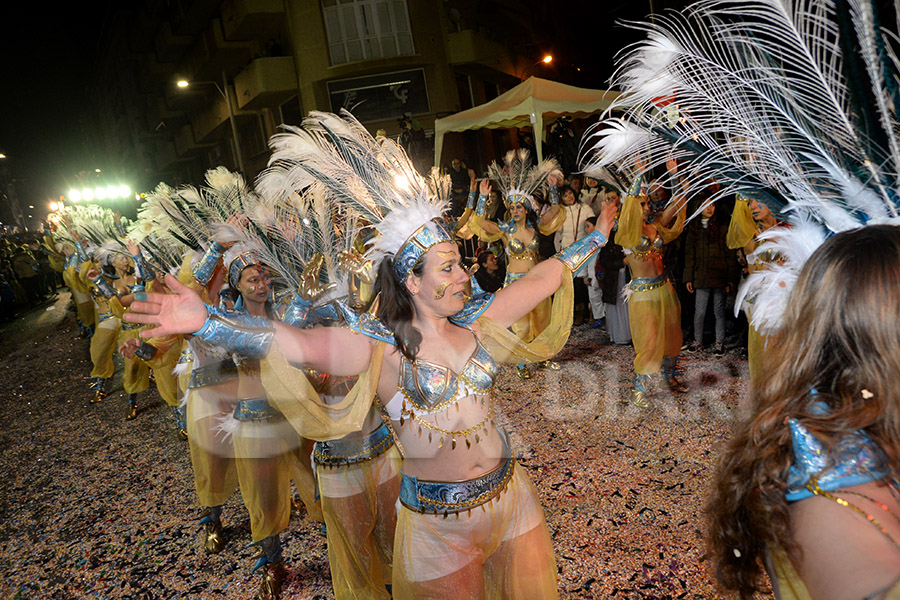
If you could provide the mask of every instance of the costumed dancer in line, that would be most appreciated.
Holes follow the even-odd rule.
[[[111,311],[108,296],[100,291],[102,287],[112,298],[115,294],[109,282],[84,250],[84,241],[79,232],[73,227],[68,227],[68,233],[73,238],[80,265],[79,284],[90,291],[96,317],[96,327],[90,339],[90,353],[92,364],[92,370],[90,376],[93,381],[91,388],[92,393],[91,403],[98,403],[108,395],[108,384],[115,372],[114,356],[120,328],[120,324]]]
[[[275,161],[287,147],[298,180],[321,181],[344,207],[357,211],[380,232],[366,255],[374,263],[378,304],[374,315],[343,310],[349,328],[320,327],[303,330],[263,318],[225,316],[172,278],[169,282],[176,295],[142,295],[130,319],[160,325],[146,335],[184,332],[262,359],[262,376],[269,394],[296,399],[297,408],[331,420],[335,435],[360,428],[378,391],[404,456],[393,570],[393,598],[406,599],[429,597],[555,598],[557,573],[549,534],[533,485],[511,455],[505,434],[494,425],[490,389],[497,372],[496,358],[513,362],[544,360],[560,349],[569,335],[572,315],[572,275],[602,246],[612,223],[609,213],[602,215],[598,229],[496,294],[468,299],[465,291],[469,281],[452,235],[440,222],[445,206],[430,202],[426,188],[399,147],[382,147],[348,114],[312,113],[301,127],[273,140]],[[290,361],[334,375],[360,376],[340,408],[324,406],[300,390],[310,387],[305,374],[289,365]],[[527,344],[507,328],[555,293],[550,326]]]
[[[94,306],[90,293],[90,288],[83,283],[80,274],[84,262],[76,249],[75,242],[65,240],[57,244],[65,258],[64,268],[62,274],[64,283],[70,291],[76,307],[76,322],[79,326],[79,338],[89,338],[94,332],[96,317]]]
[[[900,426],[900,398],[893,378],[900,368],[900,202],[900,139],[897,132],[897,61],[889,49],[897,33],[883,30],[875,2],[748,0],[737,4],[703,0],[654,24],[639,24],[650,36],[627,56],[624,95],[630,97],[628,114],[639,118],[606,124],[610,158],[656,146],[675,147],[702,182],[714,177],[723,183],[723,194],[741,194],[762,203],[791,226],[772,227],[760,235],[756,252],[778,258],[747,276],[736,299],[753,298],[751,322],[760,334],[778,339],[765,350],[751,389],[751,416],[741,423],[721,457],[708,510],[710,553],[718,582],[746,599],[770,587],[761,573],[765,569],[776,597],[784,600],[900,597]],[[650,107],[661,88],[678,99],[680,115],[655,114]]]
[[[686,213],[687,197],[675,198],[655,220],[650,214],[650,198],[641,191],[641,178],[637,178],[628,193],[622,207],[615,236],[616,242],[624,251],[626,264],[632,275],[626,293],[632,339],[635,351],[633,387],[631,391],[631,402],[642,409],[650,406],[650,378],[661,370],[663,385],[674,393],[684,393],[689,390],[676,374],[677,359],[682,345],[681,316],[680,302],[672,284],[665,272],[662,253],[663,246],[678,237],[683,229]],[[668,165],[671,173],[677,172],[677,163],[670,161]]]
[[[531,165],[528,150],[522,149],[506,153],[502,167],[495,162],[490,165],[487,178],[480,182],[478,202],[466,226],[485,243],[502,240],[507,256],[506,286],[525,276],[540,261],[538,232],[545,235],[555,233],[563,224],[566,215],[559,208],[560,201],[557,186],[561,179],[558,165],[554,159],[546,159],[536,166]],[[550,317],[550,298],[547,298],[512,326],[512,330],[525,342],[533,340],[547,327]],[[487,202],[492,187],[489,180],[497,181],[505,197],[507,219],[496,223],[485,218]],[[538,221],[534,211],[534,192],[543,185],[545,181],[549,183],[551,206]],[[525,363],[517,365],[517,373],[523,380],[532,377]],[[556,371],[560,367],[556,362],[548,360],[543,364]]]
[[[312,419],[291,419],[301,437],[316,439],[313,454],[322,513],[324,517],[333,591],[338,600],[389,598],[392,572],[393,548],[400,483],[400,454],[387,423],[383,421],[377,402],[373,403],[360,430],[335,438],[328,423]],[[282,318],[283,323],[302,328],[324,325],[338,327],[347,324],[332,300],[347,297],[349,275],[371,291],[371,268],[356,249],[353,223],[342,218],[329,203],[321,186],[295,190],[283,171],[284,164],[283,160],[274,160],[257,181],[256,191],[272,205],[273,217],[264,220],[256,231],[265,232],[265,240],[257,241],[264,262],[274,265],[282,281],[295,292]],[[307,369],[306,375],[322,402],[330,406],[340,405],[356,381],[357,377],[336,377],[328,373]],[[292,405],[273,402],[290,416]]]
[[[736,199],[734,208],[726,237],[726,244],[729,249],[742,249],[746,262],[748,275],[766,268],[770,264],[779,260],[777,255],[772,248],[761,252],[759,248],[762,241],[760,237],[765,231],[777,226],[783,227],[787,224],[778,220],[766,205],[752,198],[748,198],[739,194]],[[772,340],[761,334],[753,324],[753,297],[744,297],[743,307],[736,302],[735,311],[742,309],[746,311],[748,322],[748,335],[747,348],[749,369],[751,380],[756,381],[760,373],[761,358]]]

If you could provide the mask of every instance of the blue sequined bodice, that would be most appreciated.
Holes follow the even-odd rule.
[[[499,367],[476,337],[476,348],[461,372],[457,373],[448,367],[417,359],[414,363],[402,357],[400,365],[399,388],[403,395],[414,407],[416,411],[424,413],[434,413],[446,408],[463,397],[474,395],[486,395],[491,388]]]

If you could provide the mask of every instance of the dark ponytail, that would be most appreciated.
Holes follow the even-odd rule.
[[[412,295],[403,283],[398,281],[393,270],[393,257],[385,257],[380,263],[373,291],[373,298],[367,310],[371,307],[372,302],[378,301],[376,316],[384,323],[393,330],[396,343],[403,356],[409,360],[414,361],[422,339],[421,334],[412,324],[412,320],[415,314],[415,307]],[[420,276],[424,270],[423,261],[419,261],[410,272]]]

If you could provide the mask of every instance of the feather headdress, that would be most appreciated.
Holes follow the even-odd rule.
[[[382,137],[376,140],[348,111],[341,111],[340,115],[312,111],[300,127],[284,126],[286,131],[271,137],[269,144],[273,151],[268,167],[259,177],[256,188],[261,195],[268,197],[303,193],[314,184],[322,185],[326,194],[347,215],[356,215],[361,225],[372,225],[378,233],[367,250],[366,257],[377,267],[385,257],[392,257],[395,274],[402,282],[415,264],[431,245],[453,239],[440,220],[447,207],[446,202],[435,197],[402,148],[395,141]]]
[[[505,154],[502,166],[495,161],[488,167],[488,177],[497,182],[503,193],[507,206],[518,203],[525,203],[532,211],[537,209],[534,198],[534,193],[546,180],[550,174],[560,169],[558,162],[552,158],[545,159],[535,166],[530,163],[530,152],[526,149],[522,148],[517,150],[510,150]]]
[[[613,166],[635,173],[643,163],[648,170],[670,158],[685,159],[688,194],[699,192],[713,178],[724,185],[709,201],[735,192],[763,203],[794,226],[767,232],[762,249],[777,253],[781,260],[747,278],[740,297],[754,299],[753,324],[766,334],[778,329],[791,286],[811,253],[828,235],[872,223],[900,223],[897,192],[900,181],[900,133],[896,111],[899,106],[897,59],[887,52],[889,38],[880,28],[872,0],[700,0],[682,13],[674,12],[635,27],[646,32],[648,38],[630,49],[622,58],[613,82],[624,91],[612,108],[621,114],[602,121],[584,145],[593,153],[584,170]]]

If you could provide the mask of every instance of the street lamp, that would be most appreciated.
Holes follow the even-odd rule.
[[[190,82],[184,79],[177,81],[177,87],[182,88],[190,87],[191,83],[199,85],[200,84],[214,85],[217,90],[226,102],[230,124],[231,125],[235,155],[237,160],[239,171],[244,174],[244,166],[234,112],[230,97],[227,93],[228,84],[226,74],[223,70],[222,75],[222,79],[223,87],[214,81],[198,81]]]
[[[553,56],[547,53],[543,58],[537,61],[525,69],[521,77],[524,80],[527,73],[536,66],[540,64],[549,65],[553,60]]]

